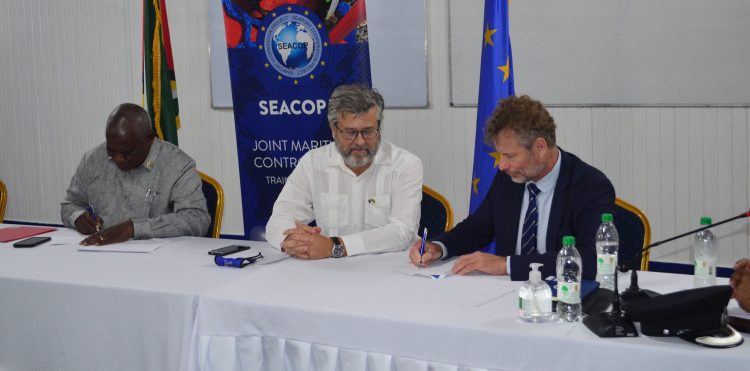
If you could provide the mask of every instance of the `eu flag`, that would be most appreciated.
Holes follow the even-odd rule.
[[[496,152],[495,148],[484,143],[483,132],[486,120],[490,117],[499,100],[514,94],[512,59],[509,31],[508,0],[485,0],[485,7],[482,40],[482,50],[478,105],[474,157],[470,203],[470,213],[474,212],[479,206],[485,197],[499,166],[500,154]],[[494,243],[486,247],[483,251],[494,253],[495,247]]]

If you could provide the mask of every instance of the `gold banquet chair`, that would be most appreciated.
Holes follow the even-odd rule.
[[[427,186],[423,186],[422,190],[421,213],[419,228],[417,232],[420,237],[425,226],[428,230],[428,238],[433,238],[446,231],[452,228],[453,224],[453,211],[451,205],[444,196]]]
[[[625,263],[630,263],[637,253],[639,249],[643,249],[651,243],[651,229],[649,221],[645,214],[639,209],[633,205],[617,197],[615,203],[614,222],[619,235],[619,243],[618,260],[620,264]],[[641,257],[640,270],[648,271],[650,253],[646,250]]]
[[[0,180],[0,223],[2,223],[4,219],[5,207],[6,209],[7,201],[7,189],[4,183]]]
[[[223,188],[216,180],[202,172],[198,171],[200,177],[202,182],[202,190],[206,199],[208,211],[211,216],[211,223],[206,237],[219,238],[220,234],[224,203],[224,199]]]

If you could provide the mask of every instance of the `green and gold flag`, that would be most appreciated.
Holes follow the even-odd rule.
[[[148,111],[154,126],[154,131],[158,137],[173,144],[178,145],[177,130],[180,126],[179,112],[173,59],[169,34],[166,6],[164,0],[143,0],[143,7],[143,103]]]

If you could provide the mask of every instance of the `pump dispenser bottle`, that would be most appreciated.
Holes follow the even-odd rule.
[[[552,293],[548,284],[541,280],[541,273],[537,270],[543,265],[539,263],[530,263],[531,270],[529,274],[529,280],[525,282],[519,291],[519,316],[521,320],[528,322],[547,322],[553,319],[552,308]]]

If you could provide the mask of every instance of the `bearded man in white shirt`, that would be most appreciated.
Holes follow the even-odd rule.
[[[376,91],[361,85],[345,85],[335,89],[328,103],[328,118],[334,142],[306,153],[288,178],[283,189],[274,205],[272,215],[266,227],[266,238],[270,244],[293,257],[303,259],[337,258],[363,254],[405,250],[416,235],[420,217],[423,175],[422,161],[413,154],[381,138],[384,103],[382,96]],[[316,227],[308,226],[312,221],[316,221]]]

